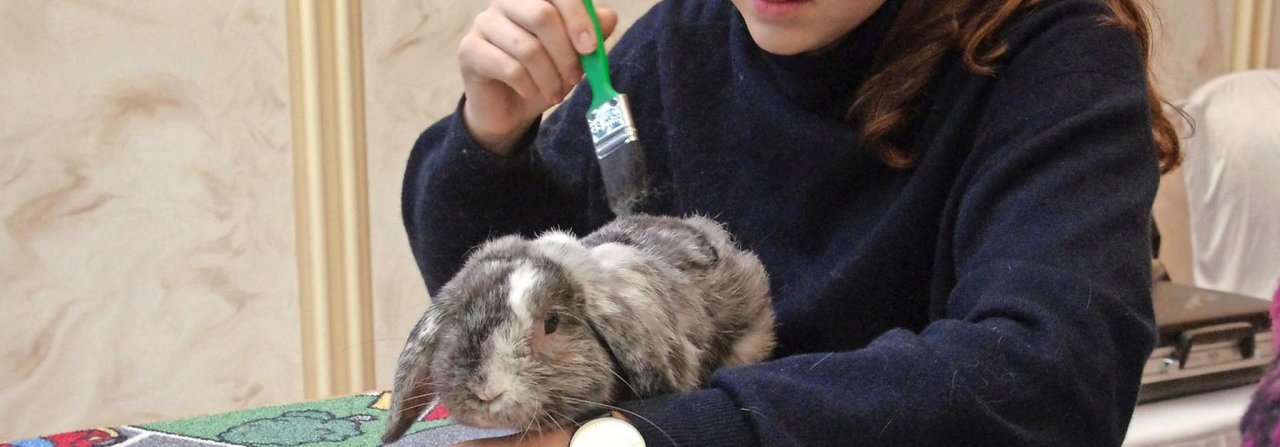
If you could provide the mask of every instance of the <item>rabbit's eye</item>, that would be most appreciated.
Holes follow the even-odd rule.
[[[544,333],[549,335],[555,332],[558,328],[559,323],[559,319],[558,314],[554,312],[549,312],[544,322]]]

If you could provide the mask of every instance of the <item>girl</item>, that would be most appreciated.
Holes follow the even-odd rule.
[[[724,223],[740,244],[759,254],[772,278],[779,345],[769,363],[718,371],[704,390],[617,405],[651,445],[1120,445],[1133,410],[1141,369],[1155,339],[1149,288],[1149,216],[1158,176],[1180,159],[1176,138],[1150,81],[1148,24],[1134,0],[668,0],[652,8],[621,40],[610,56],[617,90],[627,93],[646,153],[650,192],[640,211],[668,215],[703,214]],[[584,115],[591,91],[575,87],[582,75],[576,55],[594,50],[590,21],[580,0],[494,0],[475,20],[458,51],[466,92],[456,112],[423,132],[409,159],[403,190],[403,216],[413,252],[433,294],[458,269],[468,249],[497,234],[535,234],[558,226],[582,235],[611,220]],[[573,427],[485,442],[492,445],[568,445]],[[617,14],[601,9],[603,30],[612,31]],[[556,103],[561,106],[544,121],[539,117]]]

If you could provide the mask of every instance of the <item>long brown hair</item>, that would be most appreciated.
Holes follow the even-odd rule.
[[[1043,2],[1043,0],[906,0],[887,36],[871,74],[860,88],[846,118],[859,126],[861,139],[884,163],[896,167],[908,167],[915,163],[916,154],[895,142],[918,113],[915,109],[917,101],[938,71],[943,58],[954,51],[959,53],[967,70],[982,75],[994,75],[997,69],[994,62],[1007,52],[1007,44],[998,38],[998,33],[1016,15]],[[1113,13],[1103,22],[1127,29],[1139,43],[1147,70],[1148,96],[1156,155],[1163,173],[1173,169],[1181,162],[1180,145],[1175,128],[1163,111],[1165,101],[1156,89],[1150,66],[1151,28],[1145,11],[1137,0],[1104,0]]]

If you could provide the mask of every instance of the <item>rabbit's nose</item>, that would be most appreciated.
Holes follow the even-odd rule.
[[[492,402],[498,399],[505,393],[505,389],[490,384],[485,385],[472,390],[478,399],[484,402]]]

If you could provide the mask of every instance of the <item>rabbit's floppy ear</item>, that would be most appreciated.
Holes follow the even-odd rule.
[[[678,390],[679,386],[687,383],[696,384],[696,377],[686,377],[687,362],[681,356],[678,347],[673,345],[676,339],[670,332],[669,324],[659,323],[648,315],[642,315],[638,309],[614,305],[626,309],[621,312],[595,312],[588,310],[587,319],[594,336],[608,355],[620,381],[615,388],[615,399],[624,400],[669,393]]]
[[[700,380],[697,370],[696,347],[689,345],[688,337],[677,334],[673,322],[675,313],[693,310],[698,301],[692,297],[678,296],[681,291],[665,283],[680,274],[643,256],[633,247],[616,243],[607,243],[592,248],[590,254],[610,274],[606,289],[587,295],[585,306],[587,317],[605,348],[612,351],[618,372],[627,382],[618,394],[624,395],[631,391],[640,396],[649,396],[696,387]]]
[[[407,345],[399,358],[388,419],[382,439],[384,445],[393,442],[402,437],[416,420],[429,409],[431,402],[436,399],[436,391],[430,368],[431,361],[437,340],[443,306],[437,304],[430,307],[414,328]]]

